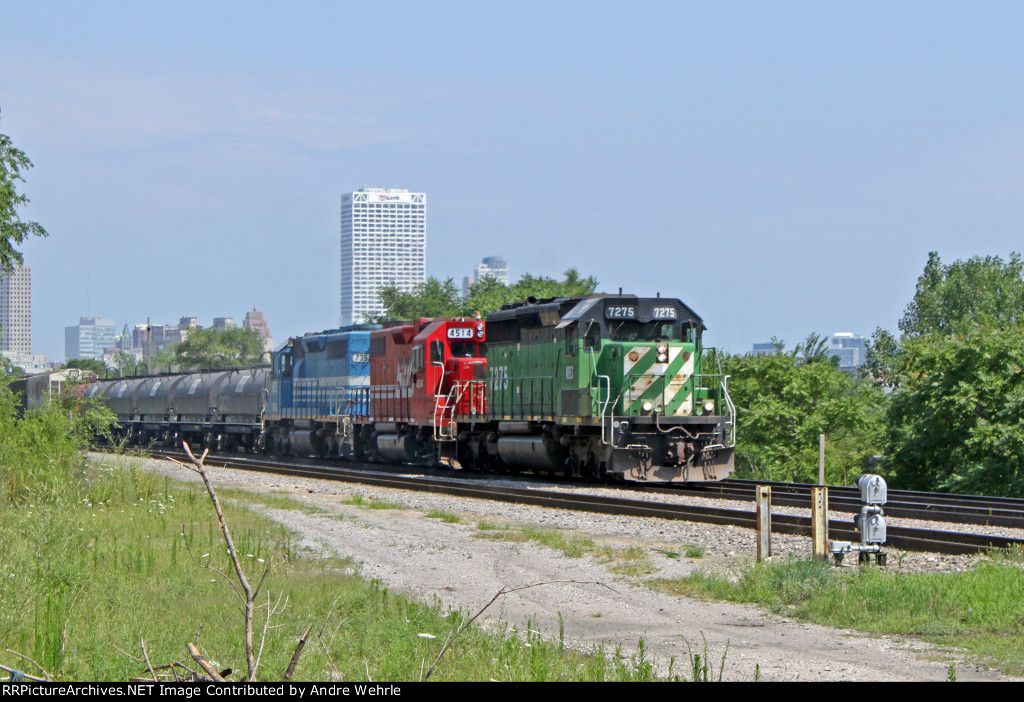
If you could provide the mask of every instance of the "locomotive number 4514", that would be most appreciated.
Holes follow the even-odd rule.
[[[461,328],[449,328],[447,334],[448,338],[455,339],[472,339],[474,334],[473,329],[466,327]]]

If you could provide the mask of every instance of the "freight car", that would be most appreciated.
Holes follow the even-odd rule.
[[[264,416],[268,391],[268,370],[265,366],[217,371],[205,371],[96,381],[87,387],[84,397],[97,399],[111,409],[117,420],[116,435],[131,444],[159,443],[171,447],[180,446],[183,440],[216,451],[261,451],[264,445]]]
[[[77,393],[83,392],[87,383],[95,380],[97,376],[93,371],[72,368],[46,373],[25,376],[11,381],[9,387],[17,399],[19,408],[23,411],[39,408],[46,402],[48,396],[62,394],[70,389]]]

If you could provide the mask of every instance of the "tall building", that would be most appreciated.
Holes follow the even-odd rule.
[[[17,266],[11,274],[0,277],[0,350],[27,354],[31,354],[31,268],[27,266]]]
[[[474,267],[473,275],[463,278],[463,294],[468,296],[470,287],[485,278],[490,278],[509,286],[510,281],[508,265],[506,260],[497,256],[490,256],[484,258],[481,264]]]
[[[254,307],[252,311],[246,313],[243,323],[243,328],[248,329],[255,329],[258,333],[262,341],[265,352],[273,350],[273,339],[270,330],[263,313],[258,311]]]
[[[116,344],[116,337],[114,320],[95,317],[81,317],[78,325],[65,327],[65,359],[84,358],[102,359],[104,352],[108,349],[114,348]]]
[[[384,311],[379,295],[380,288],[393,284],[406,293],[426,280],[426,195],[401,189],[364,188],[341,196],[341,326],[359,324]]]
[[[839,368],[849,373],[856,373],[859,367],[865,364],[867,349],[867,341],[865,337],[855,335],[851,333],[842,332],[833,334],[830,338],[828,353],[838,358],[839,362]]]

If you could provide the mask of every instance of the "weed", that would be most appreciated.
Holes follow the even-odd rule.
[[[687,558],[696,559],[703,558],[706,553],[705,547],[698,545],[691,545],[693,544],[685,546],[684,551]]]
[[[349,498],[340,502],[343,504],[347,504],[370,509],[379,510],[402,510],[406,507],[397,503],[371,498],[368,500],[359,494],[354,494]]]
[[[428,512],[423,516],[432,519],[439,519],[444,522],[449,523],[457,523],[461,522],[461,518],[459,515],[443,510],[435,509]]]
[[[720,662],[717,679],[714,675],[714,669],[710,663],[709,645],[705,636],[701,631],[701,636],[703,643],[703,651],[695,653],[688,639],[682,637],[687,646],[691,672],[690,682],[721,682],[723,676],[725,663],[729,647],[728,640]],[[754,674],[759,678],[759,665]]]

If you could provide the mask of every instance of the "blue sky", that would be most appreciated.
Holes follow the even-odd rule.
[[[339,196],[360,186],[403,187],[428,193],[428,268],[432,276],[462,279],[484,255],[504,255],[515,277],[525,272],[557,276],[570,266],[599,277],[601,289],[680,297],[706,318],[711,343],[739,353],[775,334],[793,345],[811,331],[870,333],[878,326],[894,329],[931,249],[947,260],[1020,251],[1024,209],[1024,3],[874,2],[732,2],[200,3],[40,2],[7,6],[0,32],[0,128],[36,163],[23,189],[33,202],[23,215],[46,226],[51,236],[22,247],[33,272],[34,350],[63,358],[63,328],[86,314],[114,317],[118,324],[242,315],[254,305],[265,312],[276,340],[338,324]]]

